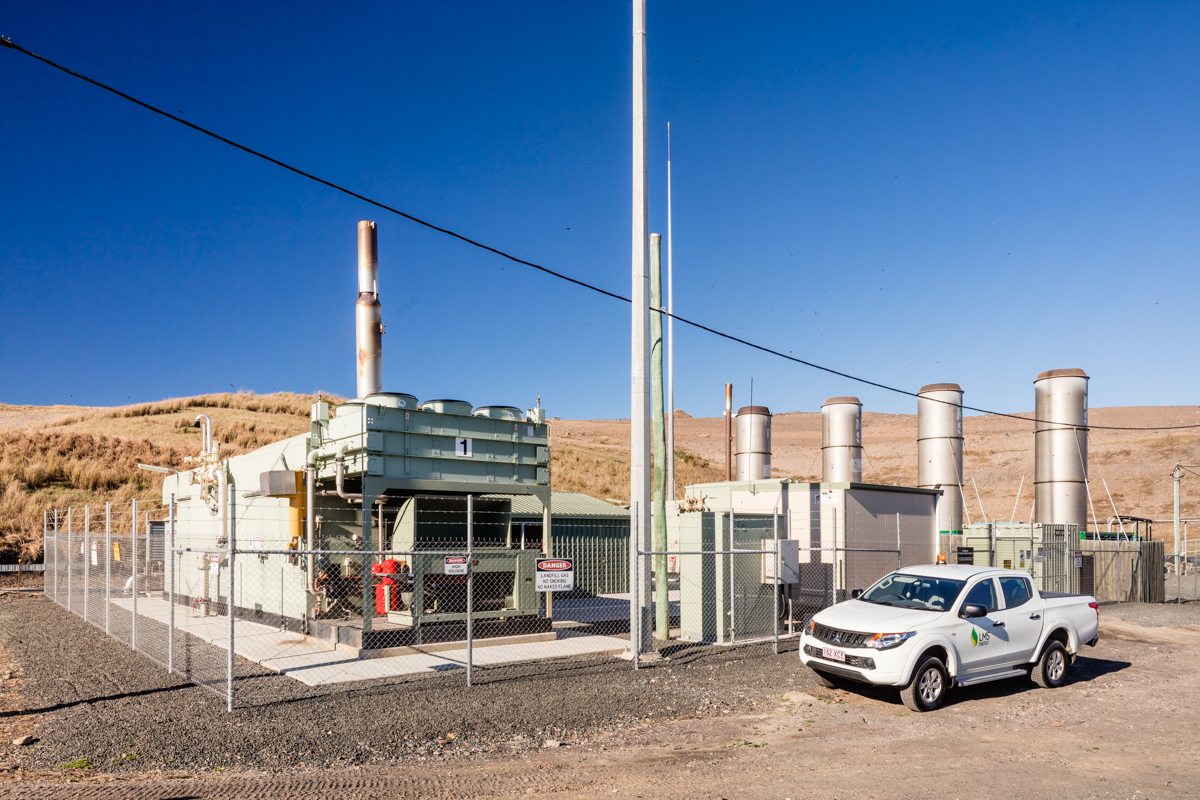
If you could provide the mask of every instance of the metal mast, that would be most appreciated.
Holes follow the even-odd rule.
[[[632,530],[637,532],[637,545],[646,551],[651,528],[651,476],[648,468],[650,445],[650,408],[649,263],[646,105],[646,0],[633,0],[632,209],[632,263],[631,410],[631,494]],[[635,623],[638,642],[632,643],[635,654],[649,650],[649,634],[650,571],[646,558],[635,558],[631,576],[636,583],[632,596],[639,598],[638,609],[631,609],[631,623]]]
[[[673,287],[671,177],[670,136],[670,125],[668,121],[667,128],[668,159],[667,164],[667,308],[668,315],[667,322],[667,435],[668,473],[667,477],[668,499],[676,500],[675,469],[674,405],[673,388]]]

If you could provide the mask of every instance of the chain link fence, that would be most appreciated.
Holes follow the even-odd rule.
[[[767,644],[775,654],[795,650],[795,637],[815,614],[899,567],[932,562],[936,547],[927,520],[849,510],[832,518],[818,508],[807,521],[780,514],[697,513],[686,520],[695,526],[674,549],[654,550],[648,533],[627,526],[592,523],[546,537],[539,523],[514,521],[507,500],[489,496],[390,498],[371,509],[365,527],[361,508],[322,508],[311,548],[304,536],[289,537],[296,521],[287,504],[245,503],[231,488],[223,515],[198,504],[129,503],[52,512],[45,515],[46,594],[64,607],[162,666],[221,697],[229,709],[427,680],[457,687],[555,674],[600,675],[622,657],[635,669],[652,668],[660,656]],[[364,551],[359,536],[366,527],[374,548]]]
[[[1028,535],[1013,535],[1013,530],[1024,526],[1000,524],[1001,535],[991,530],[940,537],[940,549],[947,562],[1000,567],[1028,572],[1041,592],[1089,594],[1102,602],[1187,602],[1200,600],[1200,552],[1186,550],[1187,540],[1182,543],[1178,574],[1175,570],[1174,547],[1160,540],[1141,540],[1118,537],[1097,538],[1095,533],[1080,533],[1075,526],[1049,525],[1025,526]]]
[[[1181,542],[1177,553],[1173,541],[1165,543],[1164,552],[1164,593],[1167,602],[1200,602],[1200,541],[1184,537]]]

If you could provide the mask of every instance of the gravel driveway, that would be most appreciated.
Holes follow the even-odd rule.
[[[227,713],[215,695],[182,681],[39,595],[0,601],[0,645],[24,672],[18,703],[25,716],[37,714],[38,743],[30,748],[0,747],[0,760],[23,769],[44,770],[86,758],[92,774],[101,772],[266,770],[403,761],[542,746],[546,739],[572,743],[650,719],[746,712],[781,690],[814,687],[810,671],[801,666],[793,645],[776,657],[767,646],[694,647],[635,673],[628,662],[613,658],[585,660],[569,673],[507,680],[466,688],[459,670],[409,683],[292,700]],[[2,712],[10,723],[21,718],[8,708]]]

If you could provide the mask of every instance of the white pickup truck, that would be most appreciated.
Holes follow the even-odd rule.
[[[916,712],[938,709],[951,685],[964,686],[1011,677],[1028,676],[1045,689],[1063,685],[1073,658],[1083,644],[1095,645],[1099,637],[1099,606],[1092,596],[1040,593],[1026,572],[993,568],[939,564],[905,568],[888,575],[856,597],[818,612],[801,636],[801,659],[826,686],[833,686],[838,678],[900,688],[903,703]]]

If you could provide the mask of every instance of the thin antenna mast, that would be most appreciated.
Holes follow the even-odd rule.
[[[670,124],[668,120],[667,127],[667,143],[668,147],[667,176],[667,306],[668,313],[667,326],[667,396],[668,489],[670,500],[676,499],[675,477],[675,447],[674,424],[673,375],[673,310],[673,294],[671,186]]]

